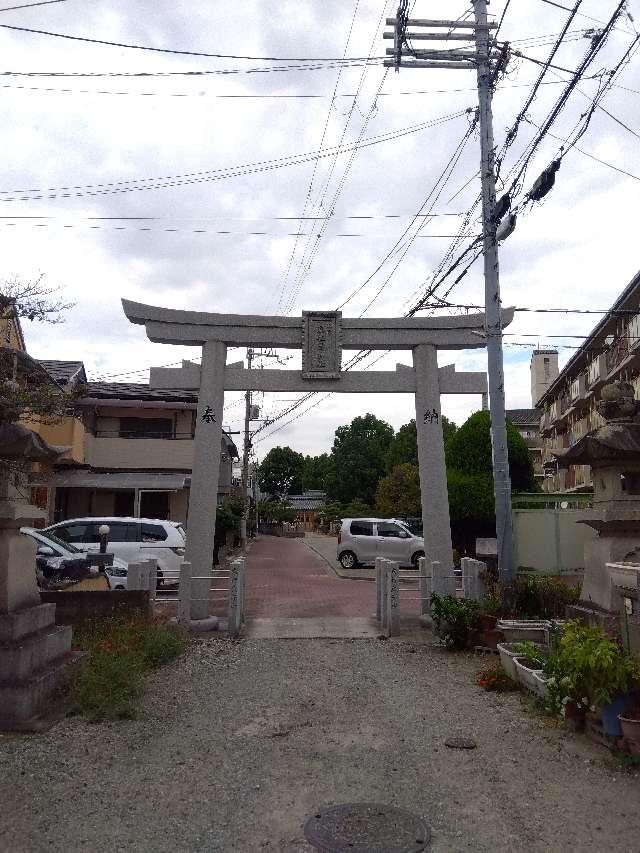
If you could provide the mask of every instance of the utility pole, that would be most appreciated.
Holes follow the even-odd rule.
[[[489,32],[487,18],[487,0],[472,0],[476,25],[475,34],[481,156],[481,170],[485,296],[485,316],[487,343],[489,400],[492,446],[498,565],[501,576],[508,583],[515,579],[512,523],[511,492],[506,425],[501,306],[497,233],[498,223],[496,219],[495,154],[492,115],[493,75],[490,59]]]
[[[489,406],[490,410],[499,576],[507,583],[512,582],[515,576],[511,506],[511,487],[509,471],[506,426],[502,340],[502,323],[499,278],[497,232],[499,223],[496,219],[495,160],[492,120],[492,99],[494,70],[497,60],[504,57],[491,43],[488,32],[497,25],[487,21],[487,0],[472,0],[476,21],[409,19],[400,5],[397,18],[387,19],[386,23],[395,27],[392,33],[385,32],[383,38],[394,40],[394,47],[386,50],[393,58],[384,61],[386,67],[440,68],[464,70],[476,69],[479,104],[485,295],[485,316],[488,364]],[[452,40],[475,43],[475,52],[464,49],[473,45],[462,44],[452,49],[414,49],[408,45],[409,40],[424,41]],[[445,27],[447,32],[406,32],[412,26],[437,30]]]

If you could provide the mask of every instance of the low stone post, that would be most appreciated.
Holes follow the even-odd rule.
[[[387,628],[388,636],[397,636],[400,632],[400,597],[399,574],[399,563],[395,561],[388,561],[385,568],[387,578],[386,583],[386,587],[387,599],[386,603],[387,615]]]
[[[178,622],[184,625],[189,625],[191,610],[191,563],[183,560],[180,566],[179,589],[178,616]]]
[[[421,557],[418,562],[419,570],[418,584],[420,600],[420,614],[427,617],[430,613],[430,598],[433,586],[433,570],[425,557]]]
[[[151,613],[153,614],[157,591],[157,560],[151,557],[148,561],[148,579],[149,601],[149,608]]]
[[[384,603],[383,605],[384,599],[382,585],[382,574],[385,561],[384,558],[376,557],[375,562],[376,603],[376,621],[381,624],[383,620]]]
[[[377,577],[377,619],[383,629],[386,630],[388,623],[387,592],[388,582],[388,560],[385,558],[376,558],[376,567],[379,574]]]
[[[230,580],[228,610],[228,632],[231,637],[237,637],[240,633],[243,620],[243,593],[245,566],[245,558],[239,558],[231,562],[230,567]]]
[[[138,562],[131,562],[128,564],[127,581],[127,590],[139,590],[147,588],[148,582],[146,579],[148,576],[148,568],[145,560]]]
[[[463,585],[463,593],[465,598],[474,600],[478,602],[482,602],[484,595],[484,586],[480,577],[480,573],[486,569],[486,565],[480,561],[470,558],[462,558],[461,562]]]

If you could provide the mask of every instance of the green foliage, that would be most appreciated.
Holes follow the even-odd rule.
[[[302,484],[304,460],[303,455],[286,446],[284,447],[273,447],[265,457],[259,468],[259,485],[261,490],[267,494],[281,496],[302,492]]]
[[[609,703],[618,695],[627,693],[640,683],[640,663],[637,658],[622,649],[611,637],[598,627],[587,627],[576,621],[567,623],[544,665],[544,674],[547,679],[548,703],[550,710],[560,713],[568,702],[572,701],[584,706],[596,708]]]
[[[243,513],[244,505],[242,498],[234,497],[226,497],[217,505],[216,520],[216,536],[222,536],[228,531],[233,530],[237,530]]]
[[[326,483],[329,500],[347,503],[357,499],[369,505],[373,504],[378,483],[386,471],[386,457],[393,434],[393,427],[369,413],[356,418],[348,425],[337,428],[331,456],[332,462]]]
[[[514,644],[514,650],[519,656],[523,657],[532,664],[534,668],[543,669],[549,656],[548,652],[546,652],[537,644],[531,641],[522,641]]]
[[[466,648],[473,632],[477,630],[481,613],[479,603],[474,600],[459,598],[452,595],[441,596],[434,592],[430,598],[431,614],[436,632],[440,636],[447,648],[454,650],[462,650]]]
[[[258,514],[261,521],[282,523],[287,522],[294,522],[296,515],[296,511],[284,502],[276,500],[270,501],[261,501],[258,506]]]
[[[415,419],[411,419],[408,423],[401,426],[391,441],[389,447],[386,458],[386,468],[389,473],[397,466],[407,463],[418,466],[417,432]],[[445,447],[451,437],[457,430],[457,425],[442,415],[441,422]]]
[[[187,641],[183,632],[158,621],[140,616],[115,617],[92,620],[74,632],[74,645],[87,653],[87,657],[80,667],[73,686],[73,697],[79,712],[93,720],[131,718],[136,715],[137,703],[144,689],[144,674],[171,661],[184,651]]]
[[[447,477],[450,517],[453,541],[461,551],[473,551],[476,537],[493,536],[495,532],[495,516],[493,486],[492,481],[485,476],[471,474],[456,470],[447,470]]]
[[[324,453],[317,456],[305,456],[302,471],[302,491],[319,490],[326,491],[326,483],[329,472],[331,469],[331,459],[328,453]]]
[[[487,477],[492,480],[492,454],[490,428],[490,415],[488,411],[480,411],[473,414],[452,436],[445,449],[447,468],[474,475]],[[532,492],[537,490],[530,452],[524,440],[511,422],[507,420],[507,437],[510,472],[512,487],[515,492],[522,491]]]
[[[561,580],[547,575],[535,574],[520,574],[516,579],[514,593],[514,609],[516,617],[525,619],[542,618],[564,618],[567,605],[574,604],[580,599],[580,586],[564,584]]]
[[[415,464],[406,463],[398,465],[388,474],[379,481],[376,493],[376,511],[382,516],[417,516],[421,514],[421,494],[418,468]]]
[[[336,501],[328,502],[317,509],[316,515],[321,522],[328,523],[340,520],[344,518],[350,518],[367,517],[372,515],[372,509],[362,501],[356,500],[345,503]]]

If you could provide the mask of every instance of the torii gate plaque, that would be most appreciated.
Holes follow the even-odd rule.
[[[331,391],[347,393],[415,393],[415,403],[425,551],[428,560],[451,566],[452,550],[440,401],[441,393],[478,394],[485,400],[488,386],[485,372],[456,373],[454,365],[438,368],[437,349],[456,350],[485,347],[485,314],[444,317],[402,318],[343,318],[340,312],[304,312],[301,318],[251,315],[228,315],[154,307],[123,300],[124,313],[132,323],[144,325],[150,341],[202,347],[201,366],[186,361],[181,368],[152,368],[150,380],[152,387],[198,390],[198,405],[187,529],[187,560],[191,561],[193,578],[203,578],[211,574],[214,541],[224,390],[299,391]],[[227,345],[303,349],[302,371],[244,369],[242,362],[226,365]],[[412,350],[414,367],[398,364],[395,371],[341,371],[341,350]],[[193,596],[204,600],[191,602],[191,619],[206,618],[208,579],[193,585],[204,593]],[[512,322],[513,310],[502,310],[503,327]]]

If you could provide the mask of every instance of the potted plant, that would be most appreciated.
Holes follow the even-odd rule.
[[[636,704],[636,706],[619,715],[619,721],[623,737],[628,750],[635,755],[640,755],[640,705]]]
[[[543,671],[546,660],[546,655],[538,645],[530,641],[526,641],[515,644],[517,655],[514,659],[516,674],[519,681],[530,690],[542,698],[546,698],[546,686]]]
[[[436,634],[442,639],[447,647],[452,650],[463,650],[469,646],[472,635],[477,631],[480,613],[480,605],[476,601],[468,599],[460,599],[451,595],[440,595],[433,593],[430,600],[432,617]]]

